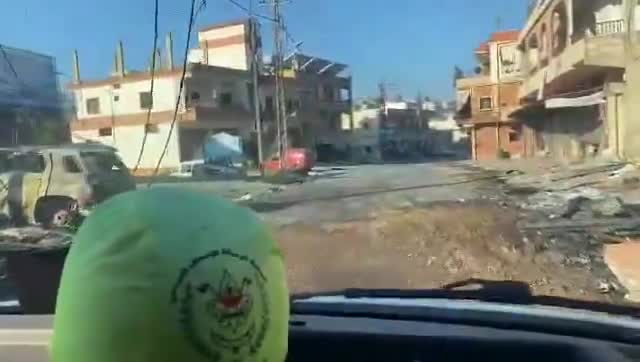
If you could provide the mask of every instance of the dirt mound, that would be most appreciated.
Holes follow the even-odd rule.
[[[452,282],[473,278],[493,280],[513,280],[527,282],[536,294],[551,295],[592,300],[606,300],[607,297],[598,293],[586,267],[567,266],[552,260],[524,242],[516,227],[516,212],[493,205],[452,203],[439,205],[424,209],[409,209],[401,211],[381,211],[366,220],[345,223],[314,225],[297,224],[279,228],[276,232],[287,259],[289,270],[290,286],[293,292],[317,292],[354,287],[365,288],[436,288]]]

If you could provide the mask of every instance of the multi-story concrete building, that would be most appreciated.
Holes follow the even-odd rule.
[[[70,87],[74,94],[78,117],[70,123],[74,142],[94,141],[111,145],[118,148],[125,163],[130,167],[136,166],[145,132],[147,137],[138,172],[143,173],[154,169],[167,141],[169,145],[161,166],[162,171],[178,168],[180,162],[201,158],[203,146],[211,134],[222,131],[242,137],[248,145],[254,144],[256,135],[251,70],[255,58],[260,72],[261,111],[263,118],[265,152],[269,153],[275,140],[273,76],[262,62],[261,50],[257,49],[258,56],[253,56],[251,32],[255,32],[256,45],[261,43],[258,27],[248,20],[241,20],[204,28],[198,34],[199,48],[190,50],[183,93],[179,93],[179,84],[183,70],[173,65],[171,41],[168,37],[164,58],[158,57],[153,96],[150,95],[151,71],[127,71],[124,59],[124,48],[118,47],[114,74],[104,80],[88,81],[80,78],[78,65],[76,79]],[[314,136],[320,131],[340,126],[340,113],[350,111],[351,97],[351,78],[338,76],[347,66],[316,58],[295,55],[297,61],[286,71],[285,92],[292,146],[314,146]],[[172,125],[177,103],[177,115],[174,127]],[[150,109],[151,116],[147,125],[147,116]]]
[[[63,124],[63,116],[62,97],[58,85],[56,63],[53,57],[27,50],[1,45],[0,60],[0,146],[48,142],[63,141],[68,139],[63,134],[58,137],[39,137],[38,131],[60,129]]]
[[[519,91],[522,83],[521,72],[521,59],[517,48],[519,31],[505,31],[492,34],[490,39],[474,51],[478,61],[475,75],[458,79],[456,83],[458,103],[457,121],[470,131],[473,160],[480,160],[494,159],[507,154],[514,157],[524,154],[521,123],[510,114],[519,108]]]
[[[142,141],[146,132],[145,148],[138,166],[141,173],[151,171],[155,168],[166,143],[168,143],[166,154],[161,165],[162,170],[176,168],[180,162],[202,157],[200,153],[207,136],[214,132],[224,131],[229,133],[247,136],[253,128],[253,117],[247,93],[248,75],[245,71],[195,64],[189,64],[186,75],[183,96],[179,96],[179,84],[183,69],[171,68],[156,70],[153,98],[150,93],[151,72],[124,72],[99,81],[80,81],[69,86],[75,95],[77,118],[71,122],[72,138],[74,142],[98,142],[116,147],[128,167],[135,167],[140,153]]]
[[[532,7],[526,24],[519,37],[519,47],[523,61],[522,71],[524,79],[521,94],[521,101],[525,106],[517,115],[526,125],[525,143],[527,154],[545,153],[557,158],[574,159],[606,153],[620,156],[624,155],[624,106],[623,101],[625,90],[625,40],[628,34],[630,19],[634,19],[637,11],[626,14],[622,0],[598,0],[590,1],[568,0],[540,0]]]

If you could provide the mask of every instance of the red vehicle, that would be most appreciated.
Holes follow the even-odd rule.
[[[283,171],[306,173],[310,171],[315,165],[315,158],[311,150],[303,148],[291,148],[286,151],[284,160],[280,160],[277,154],[271,157],[262,164],[262,172],[266,174],[274,174]]]

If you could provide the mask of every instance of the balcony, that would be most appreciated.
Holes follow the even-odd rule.
[[[469,77],[465,78],[461,78],[456,81],[456,85],[457,89],[468,89],[477,86],[487,85],[492,83],[491,77],[487,75],[481,75],[479,76]]]
[[[619,20],[615,21],[610,21],[597,24],[596,29],[596,36],[591,36],[586,38],[585,55],[584,63],[587,65],[624,68],[625,64],[625,24],[624,20]]]
[[[625,20],[621,19],[616,20],[606,21],[597,23],[595,28],[596,36],[603,36],[613,34],[618,34],[626,32]]]
[[[585,66],[623,68],[625,64],[625,33],[614,32],[624,28],[624,21],[602,23],[598,28],[601,34],[587,36],[569,45],[557,56],[551,58],[546,66],[532,71],[523,84],[523,96],[533,94],[546,84],[550,84],[559,77],[564,76],[571,72],[585,72],[589,69]]]
[[[191,128],[243,128],[252,127],[254,120],[253,113],[238,106],[214,107],[195,105],[188,108],[186,112],[180,116],[180,127]]]

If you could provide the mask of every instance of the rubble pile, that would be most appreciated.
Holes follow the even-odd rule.
[[[34,226],[28,227],[12,228],[0,229],[0,253],[5,252],[28,250],[36,250],[59,249],[65,248],[69,246],[73,235],[63,230],[49,230]]]
[[[502,188],[512,205],[518,207],[521,211],[517,226],[525,237],[525,241],[532,244],[536,250],[565,265],[588,268],[595,277],[600,292],[607,293],[621,290],[626,293],[630,287],[627,282],[623,287],[612,275],[611,270],[619,270],[618,265],[612,265],[613,260],[605,260],[605,250],[608,245],[628,243],[635,243],[640,237],[640,199],[638,194],[640,186],[640,170],[634,165],[621,163],[593,162],[575,166],[564,166],[556,165],[533,171],[510,170],[502,173]]]
[[[297,223],[281,227],[275,231],[287,258],[291,289],[296,292],[325,291],[352,287],[371,288],[404,288],[409,289],[438,288],[451,283],[472,278],[521,281],[527,283],[535,294],[565,297],[575,299],[606,301],[622,299],[617,282],[601,261],[590,266],[597,274],[583,272],[592,259],[575,250],[561,257],[560,263],[555,258],[560,254],[550,251],[536,251],[536,240],[523,241],[523,235],[516,229],[517,210],[503,208],[485,201],[437,203],[424,208],[409,208],[402,210],[380,210],[375,218],[319,225]]]

